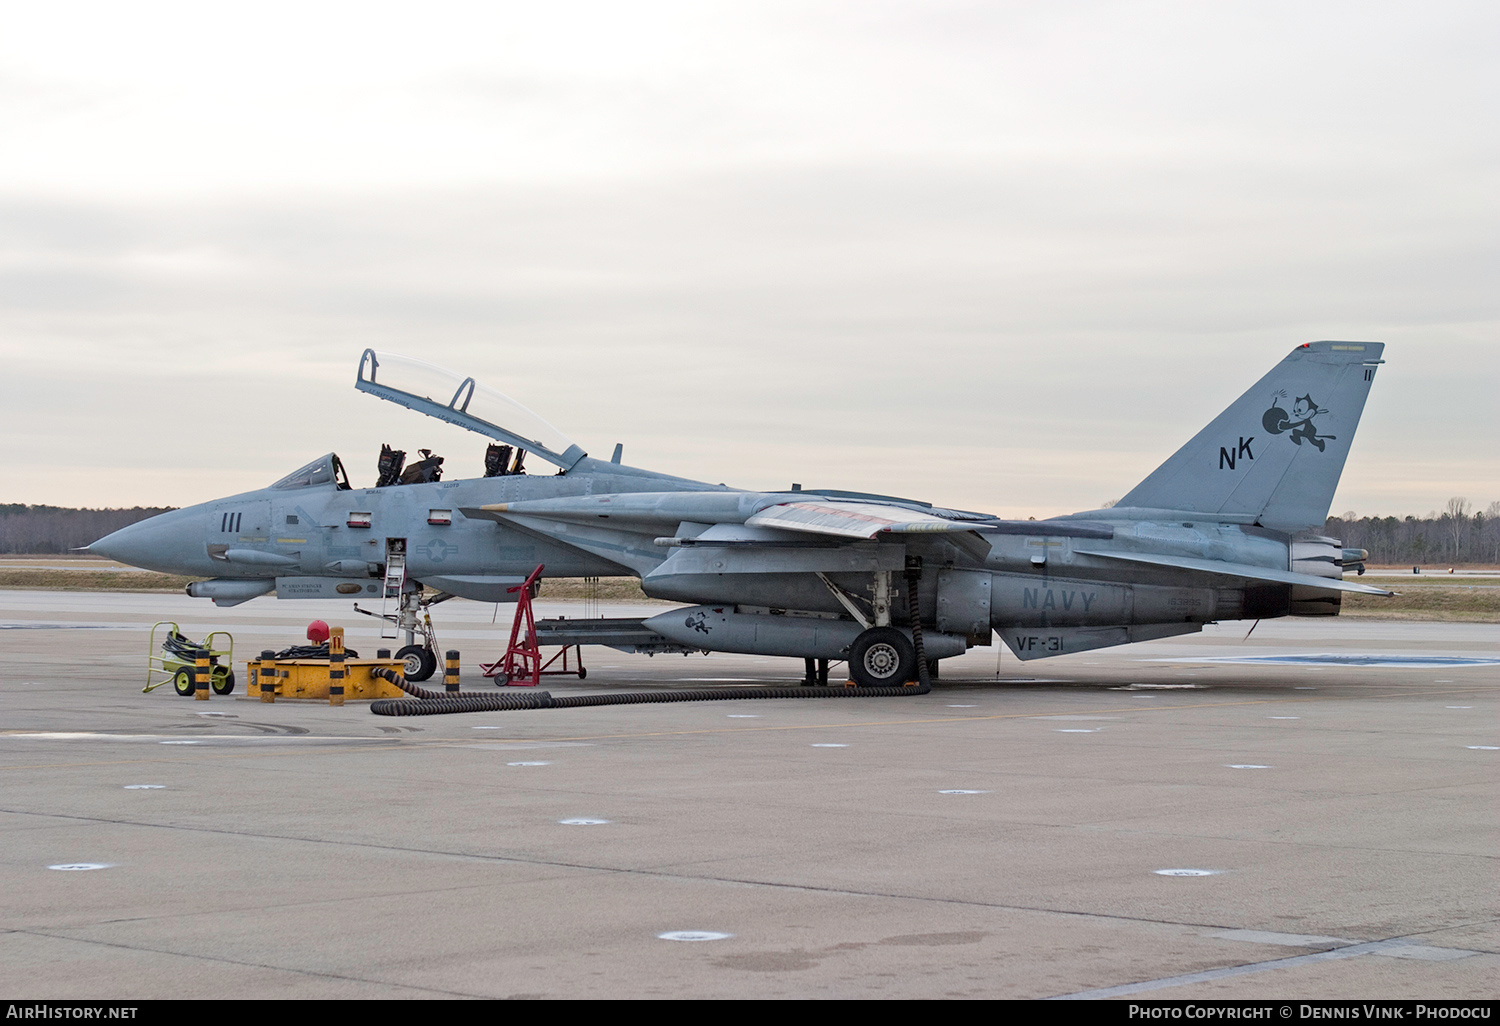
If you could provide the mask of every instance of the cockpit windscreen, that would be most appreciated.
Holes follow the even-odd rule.
[[[337,454],[329,453],[309,463],[272,484],[271,488],[288,490],[335,483],[341,491],[349,488],[347,477]]]

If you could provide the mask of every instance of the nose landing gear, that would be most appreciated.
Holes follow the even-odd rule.
[[[361,608],[357,603],[353,606],[356,612],[384,620],[405,633],[408,644],[396,651],[396,658],[403,660],[403,672],[406,679],[419,682],[431,679],[438,665],[439,644],[428,608],[455,596],[448,593],[438,592],[430,599],[424,598],[419,585],[401,593],[398,612],[394,614],[376,612]],[[421,644],[415,643],[417,635],[423,639]]]
[[[436,670],[437,660],[434,651],[423,645],[414,644],[401,648],[395,653],[395,657],[403,662],[402,671],[406,679],[419,682],[429,680]]]

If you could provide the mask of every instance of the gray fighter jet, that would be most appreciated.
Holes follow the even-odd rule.
[[[361,358],[355,387],[491,438],[483,479],[442,481],[442,458],[428,454],[408,468],[401,453],[385,447],[376,488],[352,488],[336,454],[323,456],[266,488],[170,512],[116,532],[90,546],[92,552],[152,570],[207,577],[187,592],[229,606],[272,592],[279,598],[351,597],[380,602],[386,637],[406,636],[409,675],[422,680],[436,664],[428,605],[455,596],[488,602],[515,601],[515,590],[539,564],[548,577],[635,576],[648,596],[690,604],[643,620],[572,621],[558,642],[607,644],[630,652],[721,651],[803,658],[826,675],[829,661],[847,660],[851,678],[864,687],[897,684],[934,672],[938,661],[999,637],[1022,660],[1192,633],[1215,621],[1338,614],[1342,593],[1391,594],[1344,578],[1346,568],[1363,573],[1364,554],[1320,534],[1384,346],[1380,343],[1320,341],[1301,345],[1114,506],[1045,520],[1014,521],[890,496],[830,490],[750,491],[664,475],[621,464],[619,445],[610,461],[594,459],[520,404],[473,381],[423,363],[367,350]],[[528,474],[527,456],[556,466],[556,474]]]

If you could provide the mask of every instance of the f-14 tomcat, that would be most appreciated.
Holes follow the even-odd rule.
[[[1337,614],[1342,593],[1390,594],[1343,578],[1346,568],[1363,572],[1364,553],[1320,534],[1383,349],[1381,343],[1320,341],[1301,345],[1112,507],[1047,519],[1016,521],[889,496],[832,490],[748,491],[624,466],[619,445],[610,461],[595,460],[513,399],[431,365],[367,350],[360,359],[356,388],[489,437],[485,478],[442,481],[440,456],[403,468],[404,454],[385,449],[376,488],[352,488],[336,454],[324,455],[266,488],[169,512],[114,533],[90,546],[92,552],[149,569],[210,578],[188,586],[188,594],[230,606],[273,591],[278,598],[373,597],[387,603],[388,637],[405,630],[409,675],[421,680],[437,662],[418,613],[449,596],[504,602],[540,564],[548,577],[635,576],[648,596],[689,604],[640,621],[607,620],[598,642],[634,651],[725,651],[821,660],[847,660],[852,680],[867,687],[902,683],[998,634],[1018,658],[1032,659],[1191,633],[1214,621]],[[526,456],[557,466],[556,474],[527,474]]]

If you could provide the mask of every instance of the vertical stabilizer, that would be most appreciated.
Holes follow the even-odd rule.
[[[1221,514],[1253,515],[1261,526],[1289,533],[1323,526],[1383,350],[1383,343],[1319,341],[1300,346],[1130,492],[1117,505]]]

